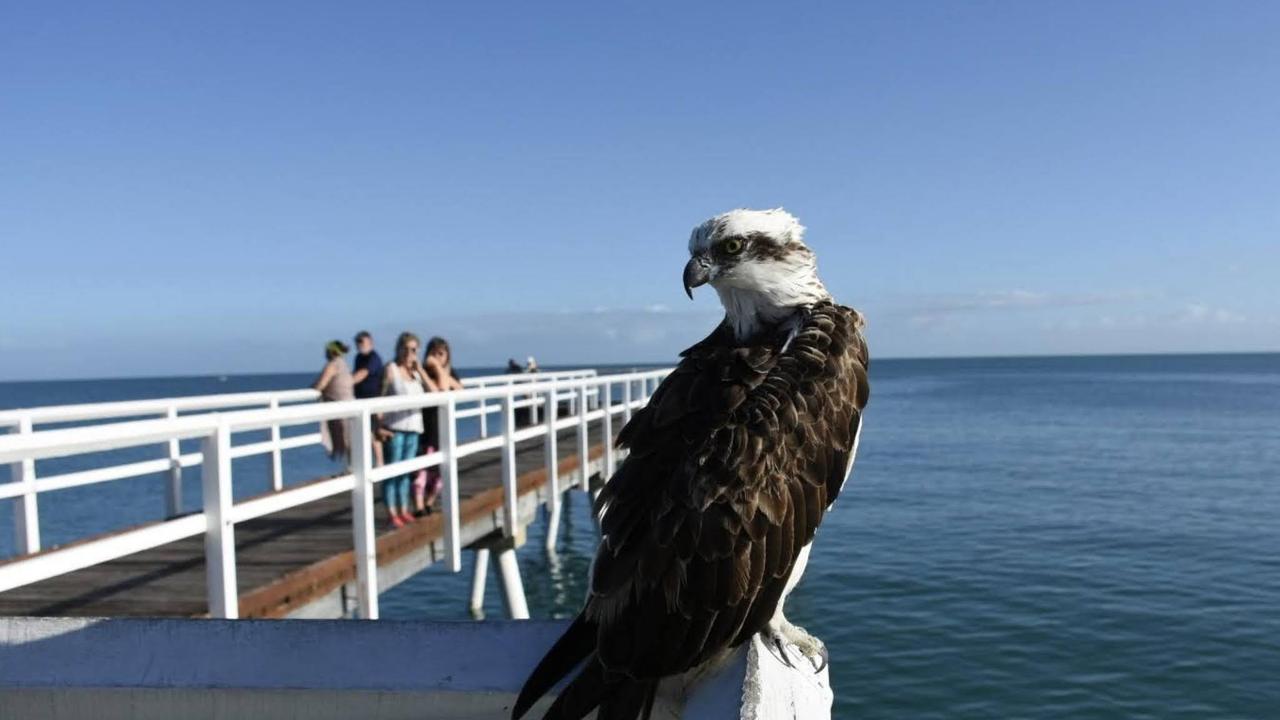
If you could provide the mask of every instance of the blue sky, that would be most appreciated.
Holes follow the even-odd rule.
[[[488,364],[531,353],[554,363],[663,361],[707,332],[718,316],[712,292],[687,302],[679,284],[690,227],[728,208],[785,206],[806,224],[826,282],[839,299],[867,312],[872,352],[877,356],[1280,350],[1280,4],[1267,2],[702,4],[438,3],[325,4],[307,3],[6,3],[0,11],[0,308],[0,379],[307,370],[317,366],[324,341],[368,327],[387,345],[401,328],[450,336],[461,365]]]

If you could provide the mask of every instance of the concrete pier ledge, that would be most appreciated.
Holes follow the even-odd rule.
[[[325,720],[330,718],[495,720],[508,717],[514,697],[529,672],[566,626],[562,621],[488,622],[482,623],[46,618],[0,618],[0,716],[65,719],[286,718]],[[832,698],[827,673],[787,668],[757,642],[740,649],[713,675],[663,689],[663,700],[654,717],[717,720],[829,719]]]

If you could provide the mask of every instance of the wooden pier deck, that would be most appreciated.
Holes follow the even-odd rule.
[[[344,493],[235,525],[237,580],[240,617],[338,617],[353,607],[355,575],[350,494]],[[0,593],[0,615],[147,616],[197,617],[208,614],[204,538],[197,536]],[[495,449],[459,459],[459,492],[463,544],[487,543],[502,526],[501,450]],[[389,530],[382,507],[375,508],[380,531],[377,542],[379,588],[384,591],[443,557],[443,515],[436,513],[398,530]],[[543,438],[539,437],[516,445],[521,528],[532,520],[547,491]],[[590,423],[588,462],[579,459],[576,429],[558,432],[559,483],[562,491],[598,471],[603,439],[599,421]]]

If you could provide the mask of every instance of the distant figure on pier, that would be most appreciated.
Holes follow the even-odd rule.
[[[362,330],[356,334],[354,339],[357,351],[352,378],[354,385],[355,398],[362,399],[377,397],[382,394],[384,362],[374,348],[374,342],[370,332]],[[377,467],[383,464],[382,446],[375,420],[373,431],[373,466]]]
[[[533,417],[532,412],[532,408],[528,405],[523,405],[514,409],[514,419],[517,428],[523,428],[531,425]],[[522,374],[528,371],[514,358],[509,358],[506,370],[507,374]],[[525,395],[520,398],[522,400],[529,400],[533,397]]]
[[[412,333],[402,332],[397,340],[395,361],[385,367],[382,394],[387,396],[416,395],[435,391],[437,387],[418,360],[419,338]],[[379,432],[384,441],[384,458],[388,464],[418,456],[419,436],[423,433],[423,415],[419,409],[381,413]],[[410,509],[409,494],[413,476],[407,473],[385,480],[383,484],[383,495],[391,524],[398,529],[414,519]]]
[[[354,388],[352,375],[346,366],[345,355],[350,351],[350,347],[338,340],[332,340],[325,347],[326,364],[318,377],[312,384],[312,388],[320,392],[323,401],[341,401],[354,399]],[[330,458],[334,460],[349,461],[350,455],[351,427],[347,419],[332,419],[321,423],[321,435],[322,443]]]
[[[524,371],[528,373],[534,373],[539,372],[539,368],[536,359],[531,355],[527,357],[525,369]]]
[[[428,341],[424,354],[424,364],[426,371],[439,391],[462,390],[462,385],[452,363],[450,346],[445,339],[435,336]],[[442,478],[438,467],[433,466],[418,473],[414,479],[415,514],[419,516],[430,514],[442,488]],[[439,407],[423,409],[423,421],[424,431],[419,442],[419,455],[426,454],[439,450]]]
[[[360,331],[355,337],[357,353],[354,363],[352,378],[355,385],[355,397],[359,399],[377,397],[381,395],[384,369],[384,363],[380,356],[374,348],[374,341],[369,331]]]

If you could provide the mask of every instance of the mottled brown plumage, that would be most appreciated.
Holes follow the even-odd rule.
[[[683,360],[621,432],[617,443],[630,453],[599,497],[602,537],[594,563],[590,595],[582,613],[529,679],[512,716],[518,717],[557,681],[585,659],[581,672],[558,697],[547,718],[579,718],[601,704],[600,718],[634,718],[650,704],[657,679],[690,670],[747,641],[773,617],[802,548],[808,544],[844,483],[868,390],[868,355],[857,311],[825,301],[797,310],[795,317],[745,341],[737,340],[728,322],[682,354]]]

